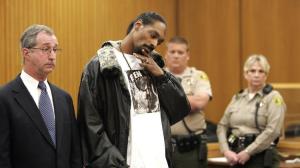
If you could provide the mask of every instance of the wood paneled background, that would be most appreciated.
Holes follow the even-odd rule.
[[[239,0],[193,0],[188,3],[185,1],[179,1],[179,17],[177,21],[179,22],[178,34],[187,38],[190,43],[190,50],[191,54],[190,65],[205,71],[210,78],[213,92],[213,98],[206,110],[206,116],[211,120],[217,122],[223,114],[225,108],[232,96],[240,87],[241,74],[240,63],[240,28],[239,30],[240,23]]]
[[[163,15],[167,21],[169,26],[168,35],[174,35],[175,20],[174,16],[175,10],[175,2],[172,0],[166,0],[162,1],[158,0],[64,0],[53,0],[49,1],[39,0],[28,0],[24,1],[16,0],[0,0],[0,30],[1,34],[0,43],[0,86],[15,78],[21,69],[21,56],[19,44],[19,39],[23,31],[30,25],[35,23],[48,25],[53,28],[57,36],[60,47],[64,50],[57,57],[57,65],[55,70],[49,77],[50,81],[56,84],[69,92],[72,95],[75,107],[77,103],[77,94],[82,70],[84,66],[96,52],[104,41],[109,40],[117,40],[125,37],[126,29],[130,22],[139,14],[144,11],[156,11]]]
[[[300,30],[300,0],[190,0],[186,1],[174,0],[78,0],[53,0],[49,1],[35,0],[0,0],[0,86],[15,78],[21,69],[21,59],[19,43],[20,36],[26,27],[35,23],[48,25],[54,29],[63,52],[57,56],[57,65],[55,71],[50,75],[49,80],[66,90],[72,95],[75,107],[77,102],[77,95],[80,77],[83,67],[94,54],[103,41],[122,39],[125,35],[128,24],[140,13],[144,11],[156,11],[165,17],[168,23],[167,39],[176,34],[186,37],[190,41],[191,56],[190,65],[206,71],[210,78],[213,89],[214,98],[206,110],[207,118],[215,122],[219,121],[227,104],[233,95],[246,84],[243,77],[242,70],[243,63],[250,53],[260,53],[267,56],[271,65],[271,73],[269,77],[269,82],[274,83],[285,82],[283,83],[300,82],[299,70],[300,64]],[[162,54],[165,50],[165,44],[158,48]]]

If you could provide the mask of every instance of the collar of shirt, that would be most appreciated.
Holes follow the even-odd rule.
[[[248,88],[244,89],[244,91],[239,95],[242,97],[248,96],[250,93]],[[255,94],[252,99],[256,97],[257,94],[259,97],[263,97],[263,94],[262,89],[257,92]]]
[[[119,49],[114,48],[114,51],[116,55],[118,61],[120,65],[123,69],[124,70],[131,70],[129,69],[136,70],[143,70],[144,68],[140,66],[141,60],[140,60],[133,55],[127,54],[118,50]]]
[[[34,100],[38,108],[38,106],[39,98],[42,90],[38,89],[38,85],[39,81],[35,79],[23,70],[22,71],[20,75],[20,79],[21,78],[25,86]],[[53,107],[53,103],[51,90],[46,78],[45,82],[44,80],[47,90],[48,94],[50,98]]]

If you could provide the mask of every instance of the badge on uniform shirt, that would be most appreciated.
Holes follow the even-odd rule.
[[[266,104],[264,100],[263,100],[259,103],[259,107],[261,107],[265,105]]]
[[[272,101],[276,104],[274,105],[281,106],[283,103],[283,101],[281,97],[280,96],[276,96],[272,98],[274,99]]]

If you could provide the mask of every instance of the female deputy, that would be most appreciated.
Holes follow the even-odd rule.
[[[270,70],[270,66],[265,56],[261,55],[251,55],[246,61],[244,65],[244,76],[248,83],[248,87],[235,95],[233,97],[218,125],[217,133],[220,145],[221,151],[227,159],[230,165],[234,167],[254,168],[273,167],[271,168],[279,167],[279,159],[276,147],[283,123],[286,106],[280,93],[272,88],[272,86],[266,83],[267,76]]]

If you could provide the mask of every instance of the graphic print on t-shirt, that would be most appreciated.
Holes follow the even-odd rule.
[[[158,96],[157,91],[154,86],[150,78],[150,77],[145,70],[128,70],[127,73],[129,81],[133,104],[134,112],[137,114],[152,113],[161,111],[160,110]]]

